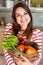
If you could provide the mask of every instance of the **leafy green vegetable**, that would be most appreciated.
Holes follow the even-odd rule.
[[[40,46],[34,42],[30,42],[30,46],[31,46],[37,50],[41,49],[40,48]]]
[[[18,46],[19,42],[18,38],[16,36],[12,35],[3,40],[2,45],[3,50],[13,49],[11,48],[14,47]]]

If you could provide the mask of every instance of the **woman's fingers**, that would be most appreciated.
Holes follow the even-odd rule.
[[[22,55],[21,56],[24,60],[25,61],[29,61],[29,59],[28,59]]]
[[[30,65],[34,65],[29,61],[30,60],[25,57],[21,55],[22,59],[23,57],[24,62],[19,58],[18,57],[14,57],[14,58],[16,62],[15,61],[16,65],[27,65],[25,64]]]
[[[29,59],[28,59],[22,55],[18,57],[14,57],[15,60],[21,62],[21,61],[26,62],[24,61],[29,61]]]

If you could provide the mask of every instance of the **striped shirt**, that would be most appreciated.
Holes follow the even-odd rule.
[[[42,52],[42,40],[41,31],[39,29],[35,29],[34,28],[33,33],[31,41],[37,42],[35,43],[38,44],[40,46],[40,50],[38,50],[39,55],[39,59],[33,62],[34,65],[38,65],[41,59],[42,54],[41,56]],[[4,55],[6,60],[7,65],[15,65],[15,62],[11,56],[12,55],[8,55],[10,54],[6,51],[8,50],[4,51]],[[10,23],[8,23],[6,27],[5,32],[4,38],[9,37],[7,36],[11,35],[11,31],[10,31],[12,27],[12,24]]]

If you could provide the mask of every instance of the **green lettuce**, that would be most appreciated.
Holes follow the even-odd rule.
[[[12,36],[9,36],[5,39],[3,40],[2,45],[3,50],[8,50],[18,46],[19,42],[19,41],[17,37],[18,36],[10,35]]]

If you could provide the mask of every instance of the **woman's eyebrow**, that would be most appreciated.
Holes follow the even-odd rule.
[[[19,15],[21,13],[16,13],[16,15]]]

